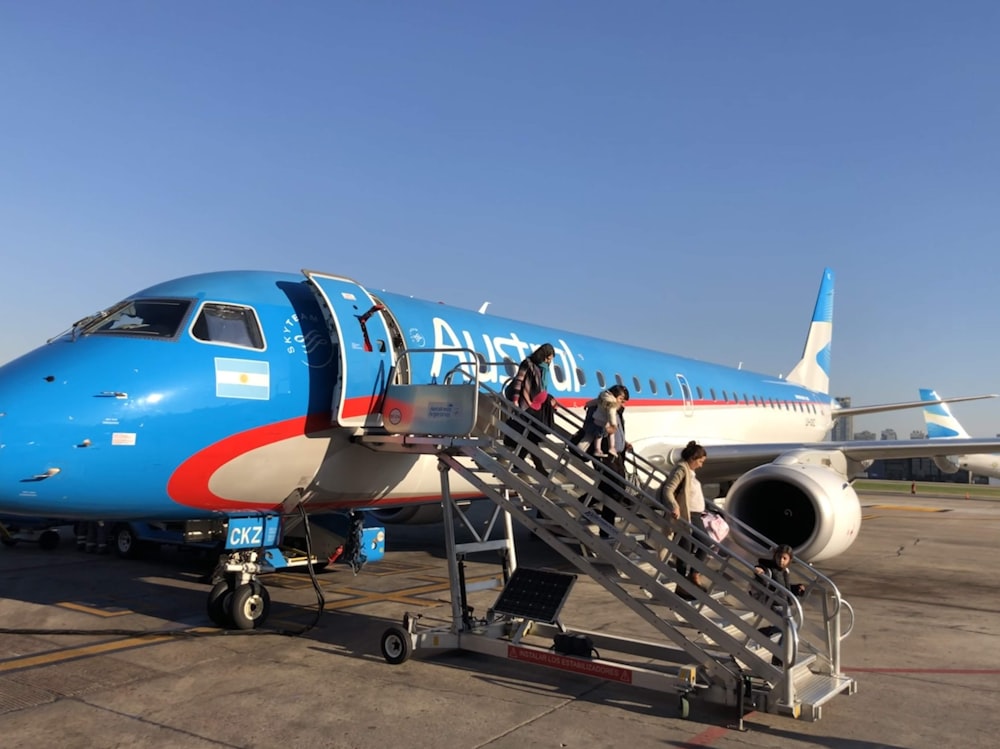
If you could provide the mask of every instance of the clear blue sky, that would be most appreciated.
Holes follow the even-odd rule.
[[[995,255],[1000,237],[1000,3],[907,0],[809,2],[525,1],[322,1],[0,2],[0,107],[4,148],[0,165],[1,363],[25,352],[84,315],[165,278],[218,269],[322,270],[351,276],[363,284],[474,308],[489,299],[493,312],[774,374],[787,372],[799,357],[823,267],[837,272],[832,389],[860,404],[915,399],[921,385],[952,395],[999,391]],[[953,409],[976,437],[1000,433],[1000,399]],[[895,427],[902,438],[923,424],[918,410],[856,420],[856,428]]]

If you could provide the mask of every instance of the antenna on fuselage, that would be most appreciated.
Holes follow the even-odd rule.
[[[485,314],[486,310],[490,303],[489,301],[485,301],[481,306],[478,311],[481,314]]]

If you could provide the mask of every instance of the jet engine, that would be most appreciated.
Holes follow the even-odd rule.
[[[857,494],[846,477],[828,466],[796,461],[795,456],[784,456],[776,461],[753,469],[741,476],[731,487],[725,505],[727,512],[771,540],[792,546],[797,557],[811,563],[841,554],[854,543],[860,530],[861,508]],[[738,541],[745,547],[764,556],[769,551],[759,542],[734,529]]]
[[[934,464],[938,467],[941,472],[947,474],[955,474],[960,468],[960,464],[956,456],[935,456],[933,459]]]

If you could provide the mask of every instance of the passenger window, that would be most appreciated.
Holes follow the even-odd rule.
[[[557,364],[553,364],[552,368],[553,372],[553,378],[554,382],[562,384],[565,380],[565,373],[561,365]]]
[[[582,386],[586,385],[586,377],[584,371],[580,368],[576,368],[576,374],[579,385]]]
[[[671,383],[669,381],[665,381],[666,393],[668,397],[672,397],[673,394],[672,387]]]
[[[503,362],[503,366],[506,373],[508,377],[514,377],[517,372],[517,367],[514,363],[513,360],[508,357],[504,357]]]
[[[703,392],[701,386],[696,386],[696,390],[698,398],[698,400],[704,400],[704,397]]]
[[[711,398],[712,402],[717,400],[716,393],[714,389],[715,388],[710,388],[709,391]]]
[[[602,371],[598,370],[596,374],[597,383],[600,388],[605,388],[606,381],[604,375]]]
[[[724,388],[722,391],[722,400],[725,402],[729,401],[728,400],[728,394],[727,392]]]
[[[649,383],[651,390],[652,395],[657,393],[657,384],[655,380],[651,378],[649,379]]]
[[[634,392],[637,393],[641,392],[641,383],[638,377],[634,376],[633,377]]]
[[[616,383],[620,385],[624,385],[624,381],[621,375],[617,373],[616,372],[615,379]]]
[[[195,338],[204,342],[257,349],[264,349],[263,336],[254,310],[248,307],[213,303],[205,303],[202,308],[191,330],[192,334]]]

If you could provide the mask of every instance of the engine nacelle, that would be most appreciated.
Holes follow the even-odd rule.
[[[792,546],[797,557],[811,563],[841,554],[853,544],[860,530],[861,508],[857,494],[844,476],[833,469],[822,465],[796,462],[783,456],[779,461],[757,467],[741,476],[730,489],[725,504],[727,512],[776,543],[786,543]],[[740,544],[765,556],[768,550],[734,528]]]
[[[934,463],[942,473],[949,474],[953,474],[957,472],[961,466],[956,456],[936,456],[932,459]]]

